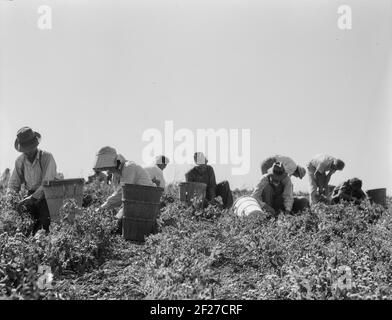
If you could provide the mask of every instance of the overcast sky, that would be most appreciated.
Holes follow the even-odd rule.
[[[392,187],[391,159],[392,113],[392,0],[351,0],[343,1],[321,0],[222,1],[178,0],[123,0],[56,0],[48,1],[18,0],[10,1],[0,0],[0,170],[11,166],[18,154],[14,147],[15,133],[21,126],[30,126],[42,134],[41,148],[54,154],[59,170],[68,178],[91,175],[95,153],[101,146],[112,145],[127,158],[142,164],[142,151],[147,143],[141,139],[146,129],[155,128],[163,132],[165,119],[174,122],[174,129],[251,129],[251,167],[248,174],[232,176],[230,165],[215,165],[217,180],[227,179],[233,187],[253,187],[261,177],[259,166],[262,159],[277,153],[290,156],[304,166],[316,153],[328,153],[346,161],[345,170],[334,175],[331,182],[335,184],[354,176],[364,179],[364,188]],[[52,30],[41,30],[37,27],[38,7],[44,3],[52,7]],[[344,3],[352,7],[352,30],[341,30],[337,27],[338,7]],[[191,166],[171,164],[165,172],[168,181],[183,180],[183,174]],[[307,190],[306,178],[301,181],[293,178],[295,189]]]

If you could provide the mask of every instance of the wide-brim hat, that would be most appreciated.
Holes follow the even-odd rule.
[[[41,135],[37,132],[33,131],[30,127],[24,127],[17,131],[17,137],[14,143],[15,149],[20,152],[24,153],[29,152],[35,150],[38,146],[40,142],[41,138]]]
[[[110,147],[103,147],[97,152],[96,157],[95,163],[93,169],[98,171],[103,170],[108,168],[112,168],[117,166],[117,152],[114,148]]]

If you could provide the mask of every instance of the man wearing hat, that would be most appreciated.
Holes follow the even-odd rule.
[[[165,181],[163,173],[163,171],[167,166],[169,162],[169,160],[166,156],[162,155],[158,155],[155,160],[155,164],[153,166],[149,166],[144,168],[148,173],[153,183],[157,186],[163,188],[165,188]]]
[[[207,185],[206,194],[206,201],[205,206],[208,205],[208,202],[212,204],[216,203],[215,197],[219,196],[222,198],[223,208],[230,208],[233,204],[233,198],[228,181],[224,181],[216,185],[216,180],[213,168],[207,164],[208,160],[202,152],[196,152],[194,155],[194,162],[197,165],[185,174],[186,182],[195,182],[204,183]]]
[[[264,160],[261,165],[261,169],[262,175],[266,174],[271,167],[272,167],[274,163],[279,162],[283,164],[284,169],[288,176],[293,176],[298,178],[301,179],[306,175],[306,169],[297,164],[294,160],[289,157],[280,155],[274,155]]]
[[[95,164],[93,170],[100,171],[106,171],[112,174],[112,182],[115,188],[114,192],[101,207],[96,210],[98,212],[105,209],[111,209],[120,208],[122,204],[122,186],[125,184],[134,184],[148,186],[155,186],[146,170],[139,165],[132,161],[128,161],[112,147],[107,146],[100,149],[97,154]],[[123,211],[121,208],[116,216],[118,220],[117,227],[117,233],[122,233],[122,225]]]
[[[28,196],[19,203],[25,205],[32,216],[34,221],[33,235],[42,228],[49,232],[50,216],[42,185],[44,181],[54,180],[56,176],[56,163],[51,153],[38,149],[39,144],[42,136],[28,127],[23,127],[17,132],[17,136],[14,145],[16,150],[22,153],[15,161],[15,167],[9,180],[8,187],[8,192],[19,192],[23,183],[28,192]]]
[[[309,183],[310,203],[313,204],[322,201],[329,202],[329,194],[328,185],[331,178],[332,174],[339,170],[343,170],[346,164],[341,160],[325,154],[317,154],[307,165],[309,179]]]
[[[303,209],[308,206],[308,202],[304,204],[302,199],[293,197],[293,185],[282,163],[276,161],[271,168],[263,175],[261,180],[251,195],[253,197],[259,202],[260,206],[268,212],[275,216],[281,211],[288,213],[294,212],[295,213]]]
[[[293,193],[293,186],[291,181],[283,166],[283,164],[279,162],[275,162],[272,166],[262,178],[251,195],[253,197],[258,201],[261,207],[273,215],[276,215],[282,210],[287,213],[291,211],[294,202]]]

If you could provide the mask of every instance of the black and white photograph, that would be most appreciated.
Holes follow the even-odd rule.
[[[125,300],[143,304],[144,319],[220,316],[235,319],[251,311],[246,303],[289,300],[392,300],[392,0],[0,0],[0,300]]]

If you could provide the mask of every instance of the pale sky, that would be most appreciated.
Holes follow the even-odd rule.
[[[128,159],[142,164],[142,151],[147,143],[142,140],[143,131],[152,128],[164,131],[164,120],[174,121],[174,129],[251,129],[251,166],[249,174],[232,176],[230,165],[214,165],[218,182],[227,179],[233,187],[253,188],[261,176],[259,167],[262,159],[274,154],[283,154],[291,157],[303,166],[317,153],[325,153],[344,159],[346,168],[332,177],[331,184],[356,176],[364,180],[364,189],[387,187],[390,195],[392,188],[392,127],[392,0],[349,0],[343,1],[321,0],[224,0],[155,0],[58,0],[46,1],[24,0],[0,1],[0,170],[11,168],[18,153],[14,148],[15,134],[21,126],[30,126],[43,135],[40,147],[54,155],[58,168],[68,178],[85,177],[91,173],[95,155],[99,148],[106,145],[113,146]],[[40,30],[37,25],[39,6],[44,4],[52,7],[52,30]],[[352,30],[340,30],[337,25],[339,6],[344,4],[352,7]],[[189,165],[172,164],[165,171],[166,181],[181,180]],[[293,179],[295,190],[307,190],[308,181],[306,176],[303,180]]]

